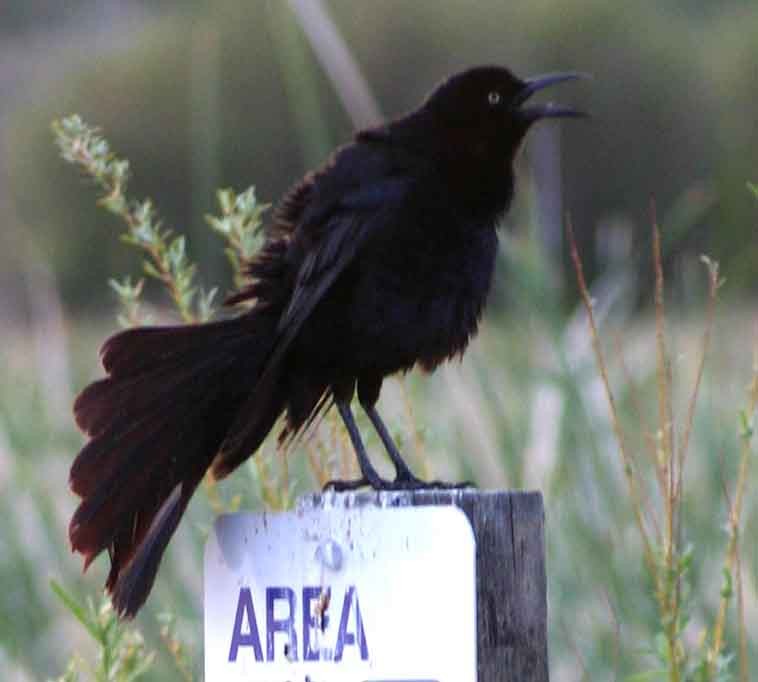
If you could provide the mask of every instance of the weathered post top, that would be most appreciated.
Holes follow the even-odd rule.
[[[544,507],[541,493],[516,491],[481,491],[471,488],[456,490],[424,490],[409,492],[371,492],[314,494],[300,499],[300,507],[343,508],[366,505],[384,507],[452,505],[462,509],[471,524],[476,542],[476,572],[478,682],[548,682],[546,574],[544,543]]]
[[[219,519],[206,551],[206,680],[332,682],[364,680],[374,682],[547,682],[546,589],[542,495],[530,492],[484,492],[468,489],[397,492],[360,492],[311,494],[300,499],[294,513],[233,514]]]

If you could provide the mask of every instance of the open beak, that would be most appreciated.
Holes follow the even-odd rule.
[[[519,93],[513,104],[518,116],[528,124],[543,118],[581,118],[590,116],[585,112],[557,105],[552,102],[527,106],[520,106],[525,102],[536,92],[564,81],[589,78],[588,74],[576,72],[557,73],[547,74],[527,79],[523,88]]]

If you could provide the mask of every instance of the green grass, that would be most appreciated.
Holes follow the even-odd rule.
[[[750,495],[757,474],[745,465],[756,450],[750,429],[756,415],[739,416],[749,401],[746,390],[755,367],[755,315],[748,302],[717,310],[711,326],[707,301],[667,301],[667,320],[631,314],[627,296],[613,296],[609,284],[598,291],[596,350],[583,308],[567,313],[557,304],[561,297],[523,205],[514,209],[510,232],[503,235],[496,303],[464,360],[425,378],[417,373],[387,385],[380,404],[414,467],[426,476],[475,480],[489,487],[537,487],[546,493],[551,671],[552,680],[748,680],[758,654],[757,631],[758,548],[750,543],[734,545],[736,490],[743,485],[742,532],[748,539],[758,523],[758,508]],[[82,578],[79,559],[68,552],[66,526],[76,502],[67,487],[67,470],[82,441],[67,410],[76,391],[98,375],[96,348],[120,323],[166,318],[166,310],[142,302],[139,281],[118,282],[112,319],[58,321],[57,293],[40,282],[41,311],[22,330],[3,325],[3,371],[0,377],[0,580],[0,678],[42,679],[66,673],[64,679],[131,680],[154,650],[155,662],[140,680],[202,679],[202,548],[215,512],[238,508],[283,507],[333,474],[348,475],[352,460],[342,429],[330,418],[285,459],[269,444],[226,483],[205,486],[194,501],[168,552],[152,596],[133,627],[121,628],[99,598],[108,563],[102,556]],[[127,199],[121,166],[96,163],[115,160],[95,144],[90,153],[69,155],[106,193],[105,208],[123,219],[130,242],[146,255],[146,275],[161,283],[183,318],[192,322],[209,314],[213,299],[196,287],[182,240],[159,229],[146,203]],[[211,223],[236,268],[255,230],[254,203],[230,194],[221,196],[222,217]],[[683,487],[674,497],[660,477],[661,466],[676,461],[677,442],[687,428],[692,392],[699,374],[702,334],[709,328],[712,335],[695,409]],[[615,409],[610,411],[606,386],[598,369],[598,347],[603,353]],[[620,432],[635,481],[632,489],[618,448]],[[666,424],[676,424],[677,438],[667,444]],[[670,515],[675,514],[675,535],[665,532]],[[372,452],[382,458],[375,438],[367,441]],[[735,657],[717,671],[723,653]],[[69,131],[74,137],[84,131],[75,124]],[[105,285],[95,296],[112,296]],[[609,279],[622,277],[609,267]]]
[[[406,450],[415,453],[420,440],[424,455],[413,459],[418,468],[428,461],[433,473],[452,478],[472,477],[490,486],[539,487],[546,494],[551,664],[553,680],[612,679],[657,669],[656,640],[662,629],[617,452],[607,407],[582,320],[554,316],[536,301],[525,300],[509,313],[490,315],[464,361],[428,377],[416,375],[389,386],[381,400]],[[38,359],[30,350],[29,334],[19,330],[4,337],[8,369],[0,380],[0,546],[0,577],[6,587],[0,594],[0,676],[4,679],[41,679],[61,673],[74,653],[94,663],[97,648],[74,617],[55,597],[47,581],[53,577],[79,600],[98,599],[108,560],[100,558],[84,578],[79,575],[80,561],[67,550],[66,525],[75,502],[66,485],[67,469],[82,441],[69,417],[55,412],[47,401]],[[694,642],[715,620],[723,585],[722,566],[727,540],[727,511],[739,468],[738,416],[753,363],[754,325],[749,306],[718,311],[695,417],[682,510],[683,543],[693,546],[689,583],[690,621],[685,637]],[[202,666],[200,570],[202,545],[213,518],[211,498],[198,494],[170,549],[149,604],[137,620],[147,651],[157,651],[157,662],[144,680],[186,679],[176,667],[161,634],[159,614],[168,610],[176,619],[172,642],[182,641],[197,680]],[[609,373],[631,450],[641,454],[646,436],[635,412],[640,406],[648,424],[656,424],[655,323],[645,317],[626,319],[612,311],[600,326],[604,337],[622,336],[627,371],[609,346]],[[674,385],[673,412],[684,416],[697,365],[703,307],[672,313],[667,328]],[[65,337],[71,383],[64,387],[70,393],[98,374],[95,348],[114,322],[69,320]],[[218,490],[220,505],[259,508],[263,494],[260,479],[268,471],[249,463]],[[758,624],[754,607],[758,568],[758,551],[748,541],[741,552],[748,654],[755,670]],[[289,458],[289,475],[296,495],[314,488],[317,482],[303,447]],[[748,539],[755,532],[758,509],[748,493],[743,514]],[[731,604],[725,639],[730,652],[737,651],[737,619]],[[328,448],[334,427],[326,422],[319,447]],[[281,466],[269,448],[265,454],[276,473]],[[408,421],[405,391],[409,392],[414,418]],[[60,343],[64,337],[51,336],[44,343]],[[509,246],[518,253],[518,240]]]

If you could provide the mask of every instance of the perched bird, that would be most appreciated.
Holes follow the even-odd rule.
[[[106,377],[87,386],[74,402],[75,421],[90,438],[72,465],[69,484],[81,500],[68,529],[73,549],[84,556],[85,567],[106,548],[112,562],[106,586],[120,615],[131,618],[148,597],[164,551],[205,471],[221,479],[254,454],[281,414],[286,415],[282,441],[293,437],[334,403],[350,435],[362,474],[360,481],[333,482],[337,490],[367,485],[377,489],[414,489],[428,485],[411,474],[375,408],[384,377],[417,365],[427,370],[464,351],[477,326],[490,288],[497,251],[496,223],[511,201],[514,186],[513,159],[530,126],[541,119],[583,116],[581,112],[551,104],[529,105],[526,101],[538,90],[579,76],[569,72],[522,80],[504,68],[485,65],[459,73],[442,82],[418,109],[386,124],[361,131],[322,166],[295,185],[279,205],[260,253],[247,266],[250,283],[228,299],[227,304],[248,304],[238,316],[208,324],[128,329],[108,339],[101,351]],[[379,435],[397,471],[394,480],[383,480],[369,461],[349,405],[356,389],[359,401]]]

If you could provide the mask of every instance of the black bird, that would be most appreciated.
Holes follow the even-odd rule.
[[[120,615],[131,618],[146,600],[165,549],[193,493],[209,467],[216,479],[226,476],[256,451],[281,414],[287,415],[281,440],[290,439],[335,403],[354,446],[362,474],[360,481],[335,482],[337,490],[367,485],[377,489],[409,489],[427,486],[408,469],[375,408],[384,377],[417,365],[430,371],[448,358],[463,353],[478,324],[490,288],[497,250],[496,224],[511,202],[514,184],[513,159],[530,125],[544,118],[580,117],[583,113],[550,104],[526,105],[529,96],[546,87],[579,76],[569,72],[522,80],[504,68],[485,65],[452,76],[439,85],[418,109],[387,124],[360,131],[322,166],[295,185],[279,205],[261,251],[246,267],[251,282],[226,302],[248,306],[235,318],[199,325],[135,328],[110,337],[100,352],[107,377],[88,385],[74,403],[75,421],[90,438],[71,466],[70,487],[82,499],[68,530],[73,549],[84,555],[85,567],[106,548],[112,563],[106,586]],[[349,406],[355,391],[395,466],[396,478],[382,480],[369,461]]]

